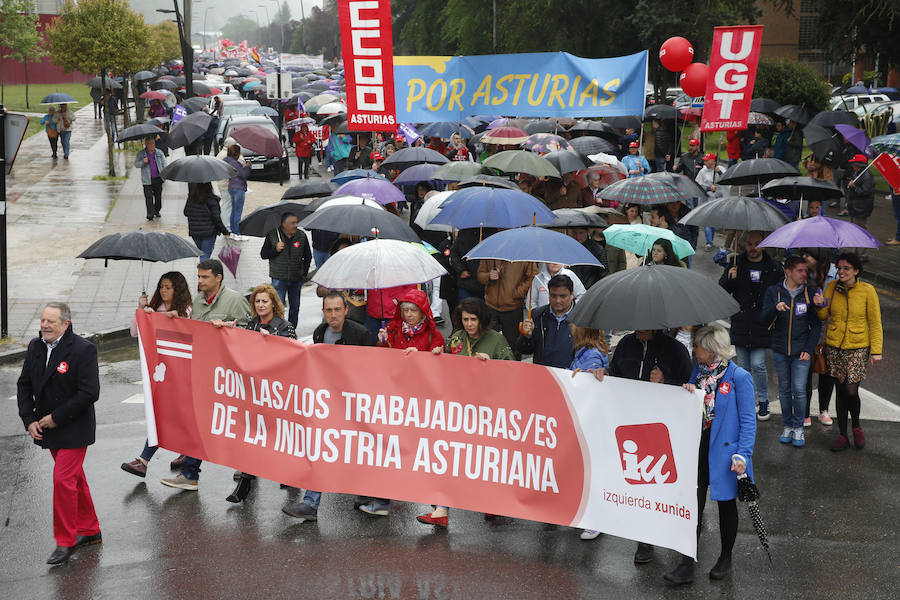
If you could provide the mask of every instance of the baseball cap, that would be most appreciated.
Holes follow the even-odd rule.
[[[691,138],[689,141],[689,145],[698,145],[700,144],[699,140],[695,139],[696,138]]]
[[[372,160],[376,161],[380,161],[384,160],[384,156],[379,152],[373,152],[371,156]]]
[[[857,154],[847,161],[850,163],[859,163],[866,164],[868,160],[866,156],[862,154]]]
[[[703,157],[703,160],[713,160],[717,159],[717,155],[712,152],[708,152],[710,153],[706,153]]]
[[[638,142],[634,141],[629,143],[629,148],[638,148],[639,146]]]

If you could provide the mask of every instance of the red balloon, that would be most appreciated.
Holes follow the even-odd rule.
[[[704,96],[706,88],[709,70],[708,64],[700,63],[692,63],[686,67],[680,77],[680,85],[682,89],[688,96],[695,97]]]
[[[690,42],[686,39],[682,37],[672,37],[665,41],[661,46],[659,53],[659,57],[662,64],[667,70],[674,72],[679,72],[686,68],[692,62],[694,55],[694,51]]]

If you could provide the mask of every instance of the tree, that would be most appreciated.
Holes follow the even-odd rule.
[[[326,0],[323,4],[323,8],[313,7],[308,18],[304,19],[301,25],[294,33],[291,43],[291,52],[315,55],[323,53],[325,61],[340,56],[341,40],[336,0]]]
[[[0,104],[5,97],[3,70],[7,58],[22,62],[25,69],[25,90],[26,108],[30,108],[28,74],[28,61],[38,60],[45,53],[41,47],[41,38],[38,28],[38,16],[33,12],[33,3],[29,0],[1,0],[0,5],[0,40],[2,40],[3,52],[0,56]]]
[[[830,95],[830,86],[822,81],[814,70],[806,64],[782,59],[768,59],[764,58],[759,61],[756,81],[754,87],[754,96],[773,99],[783,105],[788,104],[794,104],[803,106],[813,114],[827,109]]]
[[[59,16],[46,30],[48,47],[54,62],[68,72],[73,70],[104,75],[110,72],[128,73],[152,64],[154,48],[150,30],[141,16],[131,10],[126,0],[80,0],[77,5],[71,0],[65,0]],[[115,176],[112,129],[107,127],[109,175]]]
[[[223,37],[238,42],[245,40],[252,46],[258,46],[260,42],[260,33],[257,27],[257,22],[243,15],[235,15],[228,19],[222,27],[221,32]]]
[[[150,27],[151,31],[151,38],[155,42],[156,52],[152,60],[147,63],[162,63],[182,56],[181,49],[180,40],[176,24],[170,21],[163,21]]]
[[[897,44],[898,28],[900,24],[900,4],[894,0],[860,0],[851,3],[840,0],[814,0],[818,10],[818,39],[827,56],[837,62],[842,62],[862,50],[868,55],[876,59],[878,71],[887,72],[890,66],[900,67],[900,44]],[[880,76],[880,81],[884,83],[884,78]]]

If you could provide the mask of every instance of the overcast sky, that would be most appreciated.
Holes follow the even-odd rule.
[[[199,32],[203,27],[203,21],[205,17],[207,28],[212,31],[220,27],[232,16],[238,14],[244,14],[253,19],[253,14],[247,15],[248,10],[256,10],[258,5],[268,6],[269,16],[274,15],[281,3],[270,0],[194,0],[192,7],[195,14],[194,20],[194,30]],[[159,22],[170,16],[155,12],[157,8],[173,9],[172,0],[130,0],[131,5],[135,11],[143,14],[146,22],[151,24]],[[301,0],[288,0],[288,5],[291,10],[292,18],[299,19]],[[321,7],[323,0],[302,0],[304,10],[307,15],[314,5]],[[260,24],[266,21],[265,8],[259,8]],[[184,0],[179,0],[179,8],[183,7]],[[206,7],[215,7],[206,14]]]

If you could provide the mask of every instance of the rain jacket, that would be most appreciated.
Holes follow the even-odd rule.
[[[827,283],[823,295],[828,304],[818,309],[819,318],[827,321],[825,343],[829,346],[842,349],[855,349],[869,347],[871,355],[882,355],[883,336],[880,307],[878,297],[874,287],[867,283],[859,281],[848,290],[836,280]]]
[[[514,262],[489,259],[481,261],[477,274],[478,281],[485,286],[485,303],[491,308],[501,313],[523,308],[526,295],[537,272],[537,267],[535,263],[527,262]],[[490,280],[490,272],[494,267],[500,270],[499,280],[494,281]]]
[[[387,326],[387,347],[401,349],[413,347],[421,351],[429,351],[437,347],[442,347],[444,343],[443,335],[438,331],[433,318],[428,298],[422,290],[412,289],[403,294],[397,301],[397,310]],[[410,337],[403,333],[403,321],[399,305],[404,302],[414,303],[424,315],[423,327]]]
[[[682,385],[688,382],[691,369],[691,359],[684,345],[665,333],[656,332],[648,342],[641,342],[633,332],[620,339],[610,362],[609,375],[637,380],[649,381],[651,372],[655,366],[663,372],[664,383],[672,385]]]
[[[295,145],[295,153],[297,157],[310,157],[312,153],[312,147],[315,141],[313,134],[309,130],[306,124],[304,124],[294,133],[292,141]]]
[[[767,289],[764,298],[762,320],[770,323],[772,351],[785,355],[795,357],[804,351],[812,355],[819,340],[821,328],[821,322],[812,301],[815,291],[807,286],[802,286],[793,298],[783,282]],[[776,307],[779,302],[784,302],[791,308],[787,311],[778,311]]]
[[[706,192],[708,199],[714,199],[724,197],[728,186],[717,185],[715,191],[711,191],[711,187],[721,177],[725,170],[720,166],[717,165],[713,170],[705,166],[696,175],[695,182]]]
[[[533,313],[534,329],[529,337],[520,333],[516,343],[517,350],[523,354],[534,354],[533,363],[541,365],[563,368],[568,368],[573,359],[574,350],[571,324],[566,313],[560,321],[555,315],[549,305],[543,305]]]
[[[628,172],[628,177],[635,177],[646,174],[650,172],[650,166],[645,156],[639,154],[635,155],[628,154],[621,159]],[[641,174],[634,174],[629,171],[640,170]]]
[[[852,218],[866,218],[870,216],[873,210],[874,204],[874,179],[869,169],[860,175],[853,186],[847,186],[846,191],[846,198],[848,215]]]
[[[585,346],[576,351],[572,362],[568,368],[571,370],[579,369],[583,371],[600,368],[609,369],[609,363],[608,356],[600,350],[595,347],[589,347]]]
[[[451,334],[445,344],[445,351],[450,354],[473,356],[477,353],[486,353],[491,359],[508,360],[516,360],[505,337],[498,331],[488,328],[481,337],[474,339],[463,330],[458,330]]]
[[[219,197],[213,194],[208,194],[201,203],[192,202],[189,197],[182,213],[187,217],[189,236],[199,238],[207,238],[214,237],[218,234],[228,235],[228,231],[221,219],[221,211]]]

